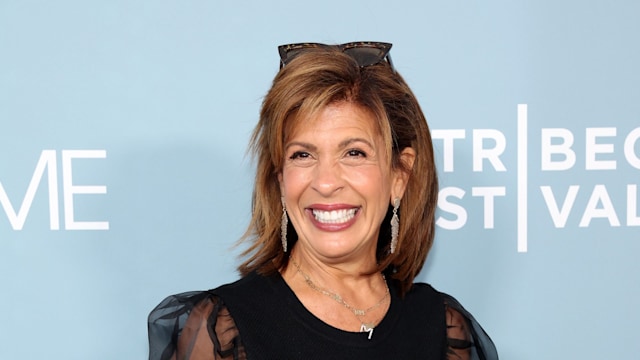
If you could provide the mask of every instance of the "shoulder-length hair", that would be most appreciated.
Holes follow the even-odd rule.
[[[334,48],[320,48],[306,50],[280,70],[262,103],[260,118],[251,138],[250,149],[257,164],[256,179],[253,196],[251,221],[241,241],[251,244],[242,254],[247,259],[237,268],[243,276],[253,271],[265,274],[287,267],[289,258],[281,247],[281,223],[282,209],[280,188],[277,176],[282,170],[284,159],[284,141],[294,125],[311,117],[325,107],[338,102],[349,102],[369,110],[376,120],[385,144],[392,169],[409,173],[408,183],[399,210],[400,224],[397,248],[392,255],[389,250],[391,206],[380,228],[377,250],[379,270],[400,282],[402,294],[406,292],[423,266],[434,239],[438,185],[431,138],[427,123],[416,98],[402,77],[386,62],[361,68],[353,58]],[[400,153],[407,147],[412,147],[416,155],[412,166],[401,161]],[[290,250],[297,239],[295,229],[290,224],[287,233]]]

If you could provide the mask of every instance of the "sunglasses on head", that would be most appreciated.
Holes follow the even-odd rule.
[[[278,50],[280,55],[280,69],[287,65],[293,58],[311,48],[337,48],[354,59],[360,67],[365,67],[378,64],[384,61],[388,63],[392,70],[395,70],[389,54],[392,44],[381,42],[353,42],[336,45],[330,45],[318,43],[298,43],[278,46]]]

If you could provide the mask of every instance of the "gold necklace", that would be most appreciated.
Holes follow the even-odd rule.
[[[372,323],[363,321],[362,317],[363,317],[369,312],[380,306],[389,296],[389,288],[386,282],[385,276],[381,273],[386,289],[385,294],[377,303],[366,309],[359,309],[354,307],[349,304],[338,294],[316,285],[311,279],[309,275],[302,271],[299,264],[292,258],[291,259],[297,270],[303,277],[307,285],[314,290],[324,295],[329,297],[345,307],[353,313],[361,324],[360,332],[369,332],[368,339],[371,339],[375,325],[381,318]]]

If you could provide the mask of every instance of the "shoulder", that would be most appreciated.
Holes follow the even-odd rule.
[[[416,283],[411,290],[423,297],[427,296],[431,299],[436,298],[444,307],[447,332],[448,353],[450,358],[498,360],[497,352],[494,344],[489,336],[470,312],[465,309],[453,296],[436,290],[430,285],[422,283]]]
[[[431,285],[426,283],[418,282],[419,283],[414,283],[407,294],[409,296],[439,296],[440,292],[434,289]]]
[[[232,283],[226,284],[210,291],[221,298],[222,298],[231,311],[237,314],[245,314],[255,312],[255,308],[263,308],[264,304],[282,301],[283,293],[285,289],[284,282],[278,273],[264,275],[253,272]]]
[[[253,292],[263,290],[271,287],[270,281],[274,277],[265,276],[261,275],[254,271],[242,277],[234,282],[223,285],[217,288],[209,291],[214,294],[220,295],[227,292],[231,292],[235,293],[240,292],[244,293],[247,292]]]
[[[441,309],[444,303],[443,300],[442,293],[439,292],[430,285],[425,283],[414,283],[407,293],[404,295],[404,300],[409,303],[418,306],[422,308],[429,306]]]

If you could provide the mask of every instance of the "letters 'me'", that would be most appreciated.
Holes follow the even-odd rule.
[[[0,182],[0,202],[14,230],[22,230],[25,221],[29,212],[39,185],[46,169],[47,175],[49,199],[50,230],[59,230],[59,204],[56,150],[43,150],[41,154],[21,205],[16,213],[6,192]],[[83,186],[73,185],[72,179],[73,175],[72,159],[81,158],[106,158],[106,150],[61,150],[62,164],[62,181],[65,228],[67,230],[109,230],[109,223],[105,221],[75,221],[73,194],[107,194],[106,186]]]

